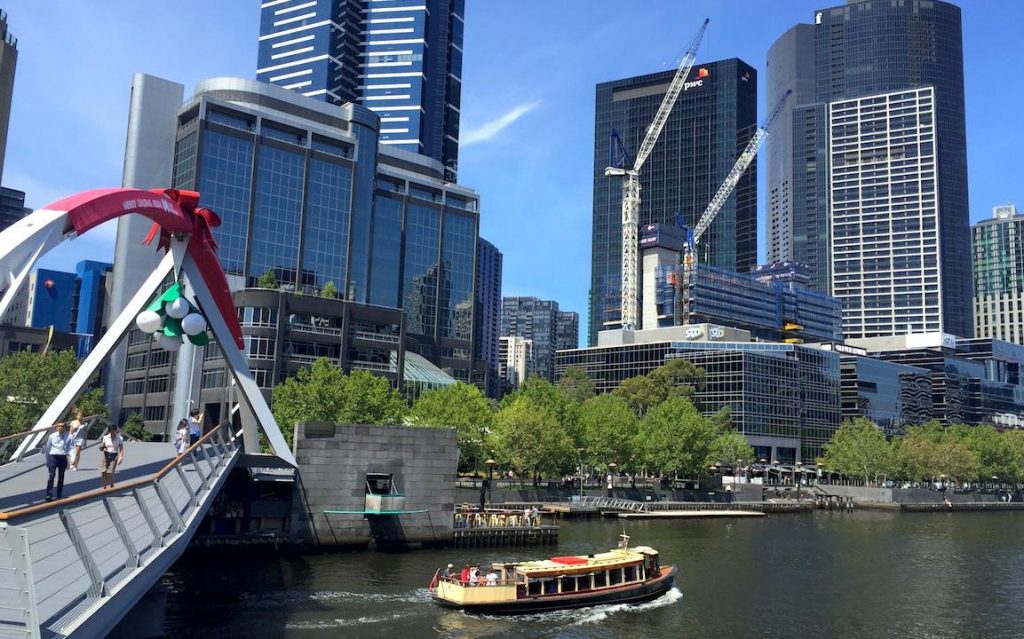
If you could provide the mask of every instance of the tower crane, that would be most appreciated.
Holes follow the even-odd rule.
[[[637,299],[638,285],[638,233],[640,194],[639,172],[654,147],[683,88],[687,77],[695,61],[697,51],[709,21],[705,20],[688,47],[653,120],[649,126],[631,167],[608,167],[605,171],[605,176],[624,176],[622,195],[622,257],[621,280],[621,324],[624,329],[631,330],[636,326],[638,317]]]
[[[675,324],[680,325],[686,322],[688,315],[685,308],[688,290],[695,272],[698,260],[697,247],[703,235],[708,229],[723,206],[745,171],[755,158],[760,147],[770,134],[771,129],[793,91],[790,89],[782,96],[765,121],[754,134],[714,196],[710,201],[692,230],[683,227],[686,238],[682,263],[682,274],[675,277],[676,296],[675,315]]]

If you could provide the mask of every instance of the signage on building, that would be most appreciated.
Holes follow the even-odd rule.
[[[702,327],[698,326],[692,326],[687,328],[684,334],[684,338],[688,340],[693,340],[702,337],[704,333]]]
[[[710,74],[708,69],[704,67],[699,67],[696,74],[695,78],[684,83],[683,91],[686,91],[692,88],[702,87],[704,79],[710,76]]]
[[[709,330],[709,335],[711,339],[720,339],[725,336],[725,332],[724,328],[720,327],[714,327]]]

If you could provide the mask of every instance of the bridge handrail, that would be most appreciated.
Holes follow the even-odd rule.
[[[4,512],[0,512],[0,521],[9,522],[26,516],[33,515],[50,510],[63,508],[70,505],[92,500],[110,495],[111,491],[101,488],[53,501]],[[117,492],[122,492],[157,482],[187,458],[194,460],[193,453],[221,431],[221,426],[205,434],[195,443],[167,463],[163,468],[148,476],[117,484]]]

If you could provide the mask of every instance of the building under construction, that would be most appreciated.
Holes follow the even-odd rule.
[[[739,273],[700,262],[692,269],[684,286],[680,285],[679,278],[684,276],[679,267],[684,238],[679,229],[667,225],[651,224],[641,229],[640,258],[642,276],[641,315],[644,329],[710,323],[739,328],[748,331],[757,339],[781,342],[842,342],[842,305],[836,298],[809,290],[802,286],[801,267],[795,263],[759,267],[751,274]],[[618,296],[607,294],[601,301],[606,322],[614,322],[620,308]]]

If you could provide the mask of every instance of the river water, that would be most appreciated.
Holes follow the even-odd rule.
[[[284,557],[267,550],[263,555],[185,556],[163,580],[168,592],[166,630],[169,637],[237,637],[278,638],[377,637],[398,639],[493,637],[630,638],[792,638],[1024,638],[1024,513],[958,513],[914,514],[862,511],[849,514],[820,513],[731,520],[717,519],[631,521],[627,528],[633,545],[651,545],[660,551],[663,562],[678,565],[677,588],[656,601],[634,607],[615,605],[518,617],[478,617],[433,605],[425,588],[437,566],[537,558],[558,554],[583,554],[613,547],[623,526],[616,520],[562,521],[559,548],[431,550],[397,554],[369,552],[326,554]]]

